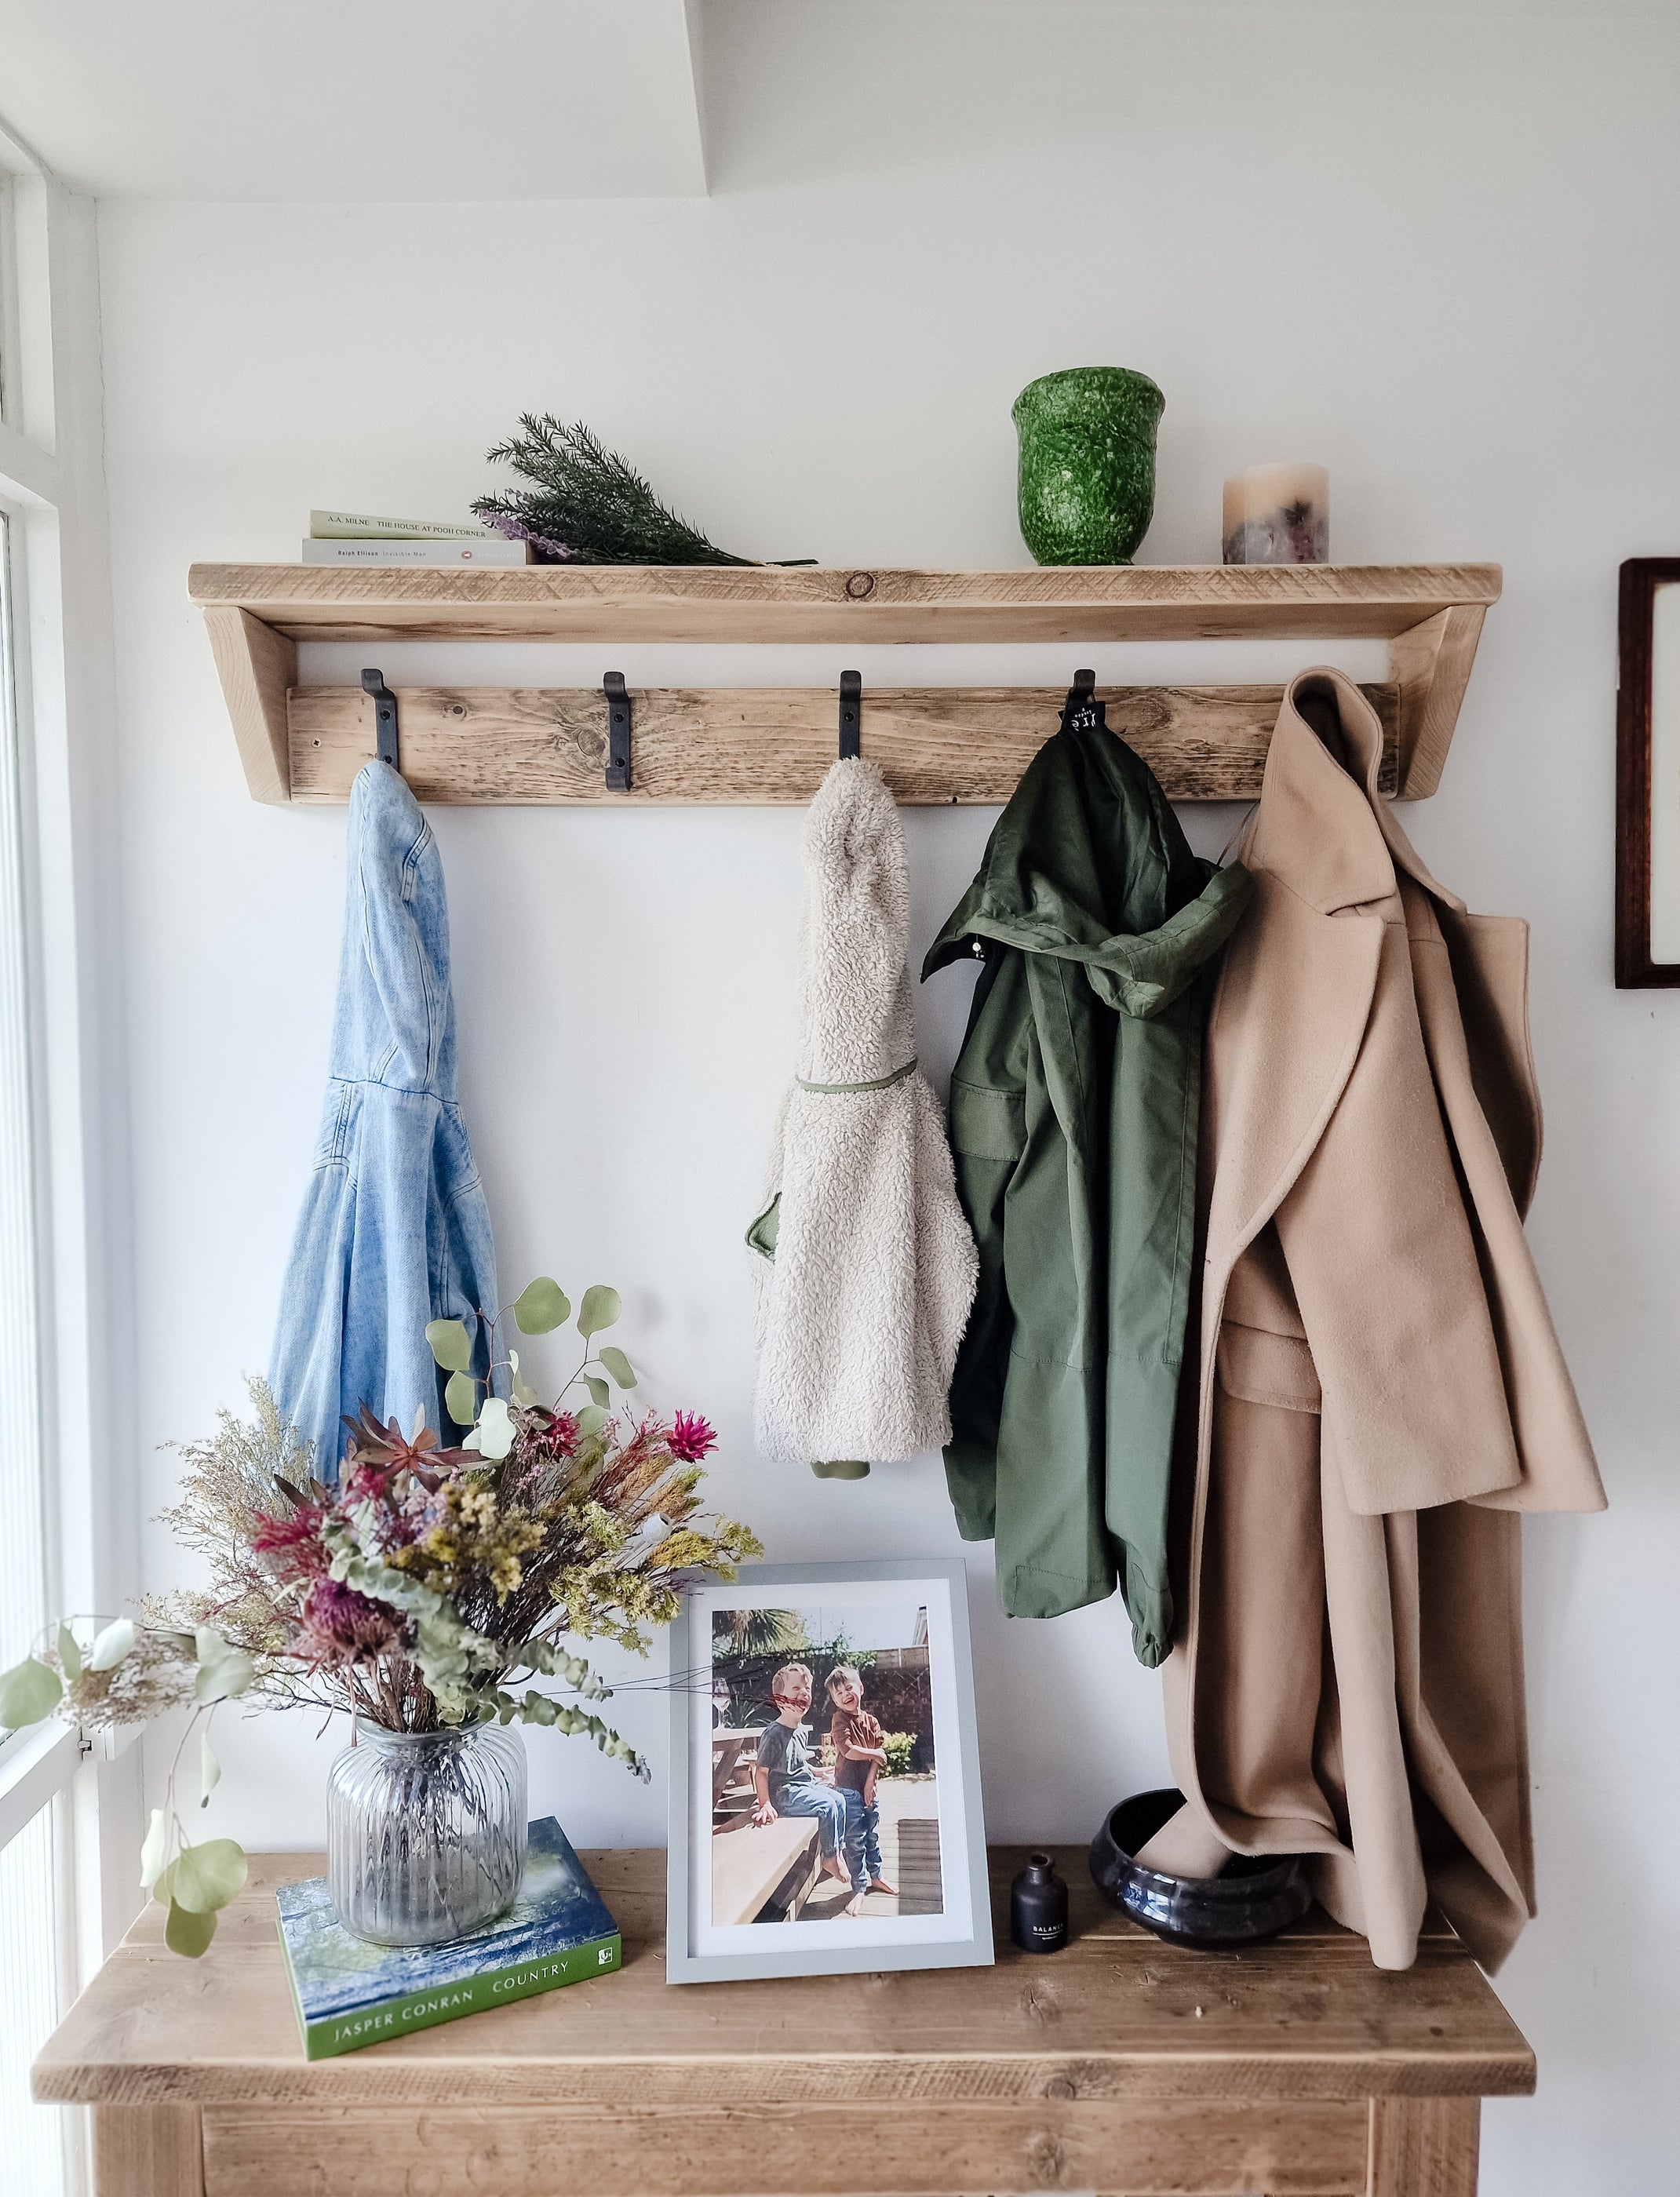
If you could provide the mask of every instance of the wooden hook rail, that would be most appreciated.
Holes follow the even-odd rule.
[[[606,789],[607,703],[599,690],[397,687],[402,773],[420,802],[447,804],[693,803],[747,805],[808,803],[837,756],[835,689],[630,690],[634,765],[628,793]],[[1055,730],[1066,688],[880,689],[864,687],[861,753],[879,763],[896,800],[903,805],[997,805],[1008,800],[1032,756]],[[1150,763],[1170,799],[1255,798],[1283,690],[1275,687],[1103,688],[1109,723]],[[344,803],[356,773],[375,752],[374,704],[358,688],[293,687],[287,697],[290,794],[293,802]],[[1396,786],[1399,689],[1387,684],[1364,688],[1385,723],[1387,791]]]
[[[899,800],[912,804],[1002,803],[1032,754],[1054,728],[1077,651],[1086,642],[1241,637],[1380,638],[1387,641],[1389,679],[1365,689],[1382,717],[1390,752],[1387,782],[1400,800],[1429,795],[1439,782],[1486,613],[1501,589],[1497,565],[1364,567],[1073,567],[998,572],[542,566],[463,572],[394,568],[194,565],[188,588],[203,611],[252,795],[268,803],[339,803],[374,745],[374,705],[357,688],[298,685],[299,641],[594,641],[607,652],[632,641],[851,643],[1053,641],[1069,648],[1069,672],[1054,689],[864,687],[862,752],[880,762]],[[610,792],[602,783],[607,705],[598,689],[397,687],[404,774],[420,800],[441,803],[802,803],[808,800],[835,755],[836,688],[633,690],[635,762],[629,791]],[[1173,799],[1241,799],[1256,796],[1281,687],[1243,685],[1101,687],[1110,725],[1144,754]]]

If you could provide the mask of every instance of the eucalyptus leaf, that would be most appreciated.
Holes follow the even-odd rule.
[[[623,1389],[632,1389],[637,1385],[637,1377],[631,1364],[625,1354],[616,1346],[609,1345],[602,1348],[597,1354],[599,1360]]]
[[[465,1373],[471,1366],[472,1342],[463,1323],[454,1319],[438,1319],[429,1322],[425,1330],[426,1339],[438,1365],[453,1373]]]
[[[536,1406],[539,1400],[537,1392],[516,1375],[512,1383],[513,1401],[522,1408],[530,1409]]]
[[[183,1847],[167,1874],[171,1903],[196,1915],[211,1912],[227,1905],[245,1886],[248,1866],[244,1851],[233,1839],[223,1838]]]
[[[617,1323],[621,1314],[621,1299],[616,1290],[604,1285],[594,1285],[585,1292],[576,1322],[580,1334],[586,1339]]]
[[[104,1628],[96,1638],[86,1660],[87,1668],[96,1672],[103,1672],[115,1667],[131,1649],[135,1638],[135,1626],[130,1620],[122,1617]]]
[[[513,1308],[515,1321],[521,1332],[529,1335],[547,1334],[558,1327],[569,1317],[571,1307],[569,1301],[553,1278],[541,1277],[532,1281],[516,1301]]]
[[[594,1406],[605,1408],[610,1403],[610,1388],[606,1380],[597,1376],[585,1374],[584,1380]]]
[[[490,1461],[500,1461],[507,1457],[513,1446],[514,1432],[507,1401],[500,1398],[489,1397],[484,1401],[475,1432],[478,1437],[477,1446],[483,1456]]]
[[[171,1901],[164,1933],[167,1948],[177,1955],[195,1959],[202,1956],[213,1939],[217,1925],[214,1910],[194,1911]]]
[[[200,1806],[207,1806],[211,1792],[219,1782],[222,1774],[219,1763],[211,1747],[207,1730],[200,1736]]]
[[[195,1632],[195,1647],[198,1666],[194,1677],[194,1699],[202,1705],[237,1696],[246,1691],[257,1676],[254,1660],[244,1651],[234,1647],[213,1627],[200,1626]]]
[[[62,1698],[63,1688],[59,1673],[36,1657],[31,1657],[0,1675],[0,1729],[14,1730],[39,1722],[58,1707]]]
[[[162,1874],[168,1840],[168,1827],[165,1812],[159,1807],[151,1810],[148,1829],[142,1847],[140,1882],[143,1890],[151,1891]]]
[[[476,1383],[467,1372],[458,1371],[451,1373],[444,1391],[446,1407],[452,1419],[461,1427],[469,1428],[474,1423],[478,1409],[478,1390]]]
[[[57,1629],[56,1649],[62,1673],[67,1682],[72,1682],[79,1676],[83,1665],[79,1647],[69,1626],[61,1621]]]
[[[577,1414],[577,1423],[580,1434],[586,1437],[594,1435],[606,1423],[611,1415],[603,1406],[593,1403]]]

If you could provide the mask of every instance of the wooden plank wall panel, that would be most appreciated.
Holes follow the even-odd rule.
[[[402,770],[420,801],[435,803],[807,803],[837,756],[837,693],[829,689],[632,690],[632,786],[629,794],[609,792],[603,783],[607,704],[594,690],[397,687]],[[864,689],[862,751],[879,762],[895,797],[904,805],[997,804],[1007,800],[1034,752],[1055,730],[1065,688]],[[1099,688],[1110,724],[1153,768],[1170,798],[1189,801],[1256,798],[1283,690],[1280,687]],[[374,747],[373,702],[357,688],[293,687],[289,696],[290,788],[294,802],[341,803]],[[1384,791],[1395,790],[1400,692],[1387,685],[1364,687],[1385,726]]]
[[[749,2115],[732,2100],[728,2070],[716,2070],[714,2102],[593,2113],[566,2106],[522,2110],[451,2103],[405,2112],[206,2108],[206,2197],[393,2197],[397,2191],[494,2189],[499,2197],[553,2197],[556,2191],[588,2191],[591,2197],[848,2197],[862,2188],[907,2197],[941,2197],[949,2191],[1104,2191],[1145,2197],[1365,2197],[1368,2113],[1360,2103],[1307,2105],[1171,2103],[1105,2107],[870,2108],[756,2107]]]

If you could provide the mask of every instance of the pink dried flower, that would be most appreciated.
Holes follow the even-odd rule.
[[[353,1663],[402,1645],[405,1623],[399,1613],[341,1582],[321,1577],[309,1591],[296,1643],[297,1650],[310,1661],[334,1665]]]
[[[699,1463],[717,1446],[717,1436],[710,1423],[702,1416],[679,1411],[675,1414],[669,1440],[669,1446],[672,1455],[683,1463]]]

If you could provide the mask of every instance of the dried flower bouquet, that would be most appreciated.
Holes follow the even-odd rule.
[[[682,1574],[705,1571],[727,1577],[761,1546],[745,1526],[700,1512],[701,1466],[716,1440],[705,1419],[679,1411],[670,1422],[611,1409],[609,1379],[628,1392],[637,1378],[623,1351],[594,1341],[620,1316],[616,1291],[589,1290],[576,1313],[584,1357],[551,1407],[526,1383],[514,1348],[498,1358],[494,1321],[486,1373],[474,1375],[471,1340],[461,1322],[435,1321],[426,1329],[452,1418],[468,1431],[461,1447],[443,1447],[420,1413],[408,1433],[362,1410],[333,1486],[327,1484],[263,1383],[252,1381],[249,1420],[223,1412],[212,1438],[184,1446],[181,1499],[163,1518],[206,1563],[208,1585],[144,1600],[139,1621],[119,1618],[84,1646],[73,1625],[61,1622],[39,1651],[0,1677],[0,1723],[15,1728],[55,1713],[90,1729],[143,1721],[181,1707],[190,1714],[142,1849],[142,1882],[169,1910],[166,1940],[177,1952],[200,1954],[213,1937],[216,1914],[243,1886],[246,1857],[233,1840],[188,1840],[177,1794],[187,1742],[197,1733],[200,1806],[221,1775],[208,1740],[214,1707],[237,1696],[257,1707],[339,1708],[391,1730],[426,1732],[499,1719],[586,1735],[643,1778],[646,1764],[592,1707],[611,1691],[566,1641],[605,1638],[641,1654],[676,1612]],[[549,1333],[566,1323],[572,1307],[546,1277],[530,1284],[511,1309],[522,1335]],[[536,1680],[559,1681],[574,1698],[557,1698]]]

